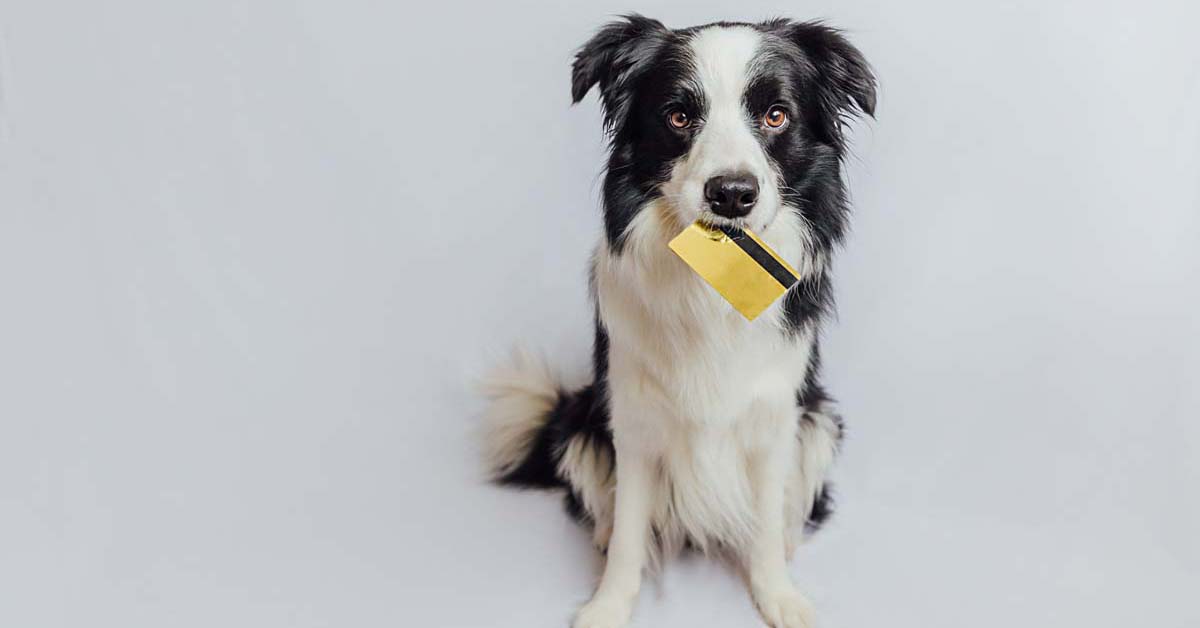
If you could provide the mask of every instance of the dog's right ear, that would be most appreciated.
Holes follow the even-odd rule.
[[[631,99],[628,88],[632,80],[649,65],[670,31],[660,22],[634,13],[603,26],[577,53],[572,68],[572,102],[579,103],[593,86],[599,84],[606,125],[611,129],[627,114]]]

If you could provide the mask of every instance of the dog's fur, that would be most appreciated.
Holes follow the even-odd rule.
[[[758,24],[720,23],[675,31],[635,14],[603,27],[578,53],[573,66],[572,97],[576,103],[598,84],[611,146],[604,187],[604,236],[592,263],[592,285],[596,308],[593,382],[579,390],[566,390],[539,362],[523,356],[489,380],[488,462],[496,480],[507,485],[566,489],[568,511],[593,526],[595,543],[607,552],[606,568],[594,597],[576,616],[575,628],[615,628],[628,622],[644,566],[658,553],[686,545],[729,552],[743,563],[752,595],[765,620],[775,628],[810,626],[811,607],[790,581],[785,561],[801,532],[817,528],[831,512],[826,474],[842,437],[842,422],[819,382],[818,327],[831,306],[830,259],[845,232],[847,206],[840,164],[846,152],[843,124],[858,113],[875,114],[875,80],[863,56],[835,30],[821,24],[774,20]],[[748,322],[667,248],[667,241],[695,220],[750,228],[800,272],[800,282],[752,323]],[[703,195],[708,178],[732,172],[747,173],[759,181],[759,198],[748,215],[732,219],[713,214]],[[788,121],[781,129],[769,128],[763,117],[775,105],[784,108]],[[682,130],[668,124],[673,112],[683,112],[692,124]]]

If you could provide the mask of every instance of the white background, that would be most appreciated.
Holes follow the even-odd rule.
[[[838,265],[839,318],[827,329],[827,379],[850,424],[837,473],[841,510],[829,528],[799,552],[792,569],[828,627],[1200,626],[1200,166],[1200,11],[1195,3],[1028,2],[975,4],[956,2],[646,2],[615,5],[351,2],[1,2],[0,7],[0,626],[559,627],[588,595],[600,561],[552,494],[506,492],[481,484],[469,434],[481,407],[469,380],[518,341],[543,351],[570,373],[583,372],[591,339],[584,266],[599,229],[598,180],[604,147],[595,98],[569,109],[569,62],[574,49],[614,13],[635,9],[678,27],[722,18],[823,17],[847,29],[881,76],[878,120],[858,127],[849,171],[856,227]],[[674,562],[646,587],[635,616],[640,627],[760,626],[742,585],[727,567],[692,556]]]

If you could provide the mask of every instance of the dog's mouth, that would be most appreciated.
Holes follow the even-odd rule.
[[[735,228],[741,230],[749,227],[749,222],[746,217],[731,218],[718,215],[708,210],[702,210],[699,214],[697,221],[712,227],[724,227]]]
[[[696,221],[715,227],[727,227],[758,232],[766,231],[773,223],[779,214],[778,209],[759,208],[747,215],[738,217],[728,217],[719,215],[704,207],[696,215]]]

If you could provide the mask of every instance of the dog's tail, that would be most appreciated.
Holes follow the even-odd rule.
[[[493,371],[483,382],[483,391],[490,398],[482,437],[487,468],[492,480],[503,485],[531,488],[570,488],[569,503],[578,514],[594,515],[605,508],[606,489],[612,481],[613,455],[611,435],[608,429],[607,409],[594,384],[572,392],[565,391],[560,381],[542,360],[518,351],[506,365]]]

